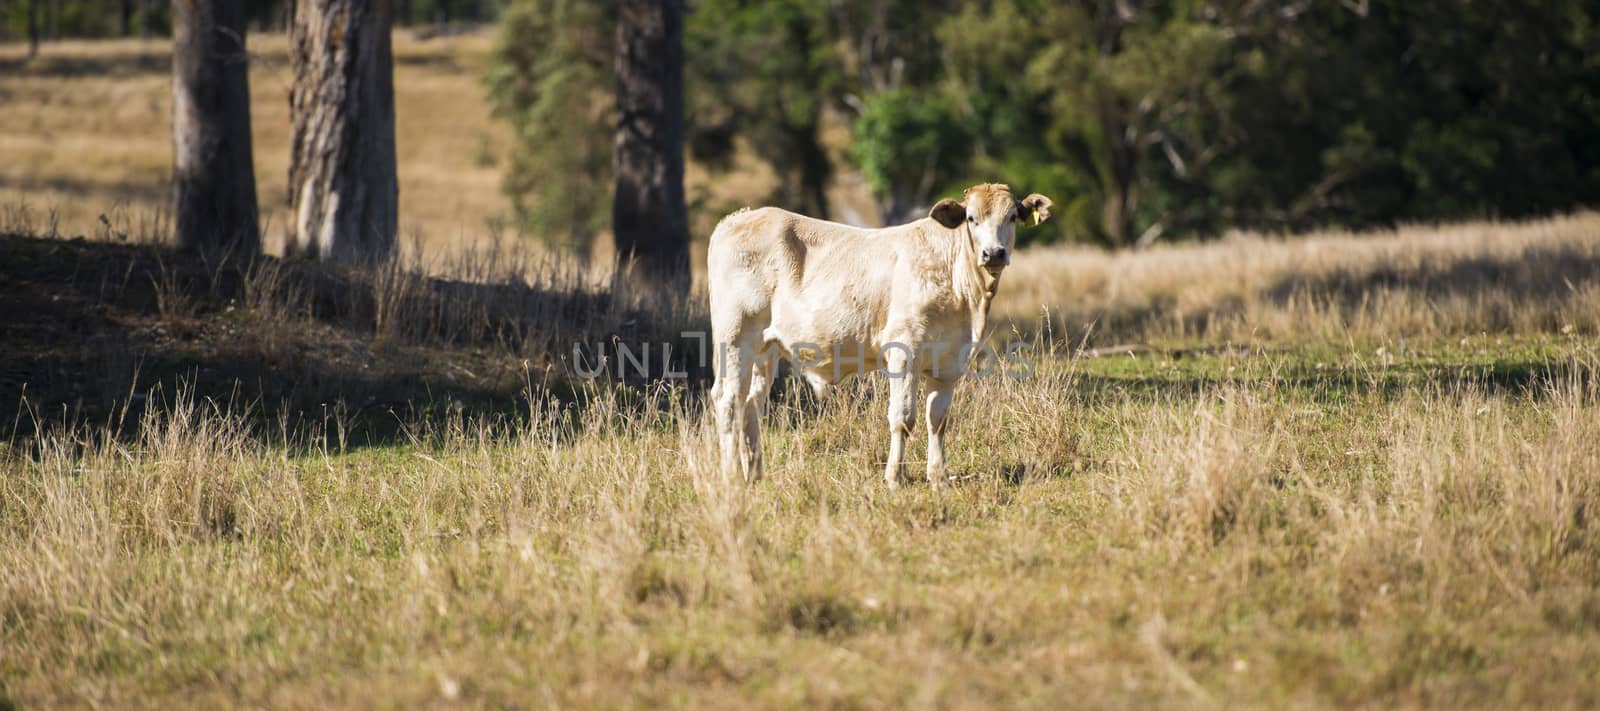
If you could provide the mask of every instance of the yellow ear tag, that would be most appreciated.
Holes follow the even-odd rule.
[[[1037,226],[1039,223],[1037,219],[1037,211],[1033,209],[1025,209],[1019,213],[1022,218],[1022,222],[1024,226],[1029,227]]]

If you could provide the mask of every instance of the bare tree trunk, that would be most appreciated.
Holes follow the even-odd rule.
[[[134,9],[134,0],[120,0],[119,33],[121,37],[129,37],[132,33],[132,21]]]
[[[174,45],[173,64],[174,82],[173,117],[177,244],[186,249],[222,248],[253,256],[261,251],[253,161],[247,68],[245,0],[172,0]]]
[[[38,55],[39,47],[39,27],[38,12],[39,0],[28,0],[26,8],[26,26],[29,44],[28,58],[32,59]]]
[[[682,0],[622,0],[619,10],[616,49],[618,127],[614,151],[616,181],[613,208],[613,229],[619,255],[635,258],[642,272],[662,285],[685,292],[690,282],[687,216],[683,183],[684,163],[683,56],[682,33],[685,8]]]
[[[350,263],[374,263],[391,259],[396,249],[398,203],[395,149],[393,70],[390,35],[393,8],[389,0],[293,0],[289,32],[291,60],[295,75],[290,100],[292,140],[288,195],[292,214],[287,252]]]
[[[142,38],[147,39],[153,36],[151,10],[153,0],[140,0],[140,14],[141,34]]]
[[[800,181],[804,197],[802,204],[811,212],[807,213],[821,219],[831,219],[826,192],[827,184],[832,172],[832,166],[825,151],[816,138],[817,132],[813,128],[801,139],[806,141],[803,149]]]
[[[1112,141],[1110,167],[1110,192],[1107,196],[1104,215],[1105,229],[1113,247],[1127,247],[1137,237],[1134,212],[1137,202],[1135,181],[1136,175],[1137,147],[1119,138]]]

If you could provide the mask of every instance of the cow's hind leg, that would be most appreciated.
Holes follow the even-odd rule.
[[[941,487],[947,480],[944,451],[944,435],[955,385],[954,381],[947,382],[929,378],[928,383],[929,391],[926,404],[926,417],[928,424],[927,475],[930,486],[936,489]]]
[[[756,349],[744,329],[731,330],[739,336],[717,344],[713,354],[716,370],[716,381],[713,388],[713,405],[724,475],[730,478],[737,474],[749,476],[747,455],[741,453],[741,446],[745,444],[745,409],[751,384],[753,367],[757,356]]]
[[[913,430],[915,420],[917,377],[911,370],[912,365],[907,353],[901,348],[886,349],[885,366],[889,380],[890,394],[888,421],[890,432],[890,446],[885,469],[885,480],[890,489],[897,488],[902,478],[902,465],[906,440]]]

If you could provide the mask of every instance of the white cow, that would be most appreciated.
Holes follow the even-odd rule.
[[[925,410],[929,425],[927,474],[934,487],[944,481],[943,433],[954,387],[965,371],[965,359],[984,336],[989,308],[1010,255],[1017,224],[1035,225],[1048,219],[1051,200],[1035,193],[1018,202],[1005,184],[985,184],[966,189],[962,203],[943,199],[931,209],[929,217],[904,225],[879,229],[858,228],[806,217],[774,208],[738,211],[721,221],[711,237],[707,257],[716,382],[711,392],[724,470],[754,480],[761,476],[760,426],[778,355],[791,359],[819,393],[850,375],[883,367],[890,377],[889,423],[891,439],[884,479],[892,489],[900,483],[905,440],[913,428],[918,378],[930,388]]]

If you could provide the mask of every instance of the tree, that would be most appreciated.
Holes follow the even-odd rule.
[[[612,153],[615,136],[614,44],[615,40],[615,2],[587,0],[529,0],[514,5],[503,17],[488,83],[495,114],[509,122],[517,138],[503,182],[522,227],[547,243],[586,258],[598,233],[604,230],[611,218],[613,179]]]
[[[154,10],[155,0],[139,0],[140,4],[140,18],[141,36],[146,39],[151,38],[155,31]]]
[[[847,155],[873,188],[885,221],[897,221],[963,184],[997,179],[1058,197],[1057,219],[1028,238],[1059,236],[1133,247],[1174,236],[1210,236],[1234,227],[1296,231],[1326,225],[1367,227],[1404,221],[1543,214],[1600,201],[1600,54],[1589,50],[1600,37],[1596,5],[1582,0],[1530,0],[1521,4],[1354,0],[1337,2],[1234,0],[699,0],[685,27],[688,125],[691,154],[714,170],[741,153],[767,162],[778,181],[768,201],[810,214],[827,215],[825,192],[833,165],[820,128],[839,115],[850,128]],[[494,77],[497,106],[520,136],[506,184],[527,226],[584,244],[611,212],[610,191],[595,187],[614,178],[605,126],[616,111],[615,0],[521,0],[508,18]]]
[[[967,168],[979,173],[1000,174],[1065,198],[1060,209],[1062,230],[1116,247],[1154,240],[1181,218],[1192,201],[1177,198],[1216,155],[1216,137],[1198,132],[1199,116],[1216,111],[1217,93],[1230,77],[1223,59],[1229,46],[1229,31],[1205,17],[1216,12],[1209,3],[1176,0],[1048,2],[1033,0],[1000,0],[987,8],[970,7],[946,20],[938,33],[949,54],[949,79],[945,88],[956,92],[960,114],[974,136],[974,162]]]
[[[174,0],[171,7],[174,24],[174,98],[173,102],[174,178],[176,198],[176,237],[178,246],[191,249],[224,248],[248,255],[260,252],[260,244],[250,118],[244,0]]]
[[[683,185],[684,160],[683,27],[685,9],[682,0],[622,0],[619,8],[616,41],[617,127],[614,155],[613,233],[619,255],[633,258],[644,273],[660,283],[686,290],[689,282],[688,220]]]
[[[957,182],[970,153],[971,139],[956,122],[953,110],[942,95],[906,88],[899,88],[870,95],[862,101],[861,111],[853,126],[852,157],[876,195],[884,224],[898,224],[924,215],[937,190]]]
[[[687,21],[688,87],[691,156],[719,168],[728,165],[736,150],[746,147],[771,167],[779,183],[766,201],[804,214],[826,219],[830,212],[826,192],[834,167],[821,139],[825,111],[836,105],[845,84],[843,67],[830,36],[827,0],[704,0]],[[734,142],[735,135],[747,139],[743,147]]]
[[[1228,89],[1232,110],[1212,131],[1244,135],[1215,172],[1208,199],[1228,208],[1227,222],[1276,229],[1302,229],[1329,223],[1363,228],[1405,221],[1537,215],[1600,201],[1600,56],[1593,51],[1600,14],[1592,1],[1540,0],[1516,4],[1457,4],[1369,0],[1309,6],[1292,28],[1256,42],[1265,61],[1256,63]]]
[[[39,0],[28,0],[25,7],[26,19],[26,31],[29,45],[28,56],[31,60],[38,55],[40,37],[39,16]]]
[[[287,253],[351,263],[377,263],[391,258],[396,250],[398,203],[395,146],[393,67],[390,36],[391,8],[389,0],[295,0],[291,6],[290,57],[295,77],[290,98],[292,130],[289,187],[291,219]]]

